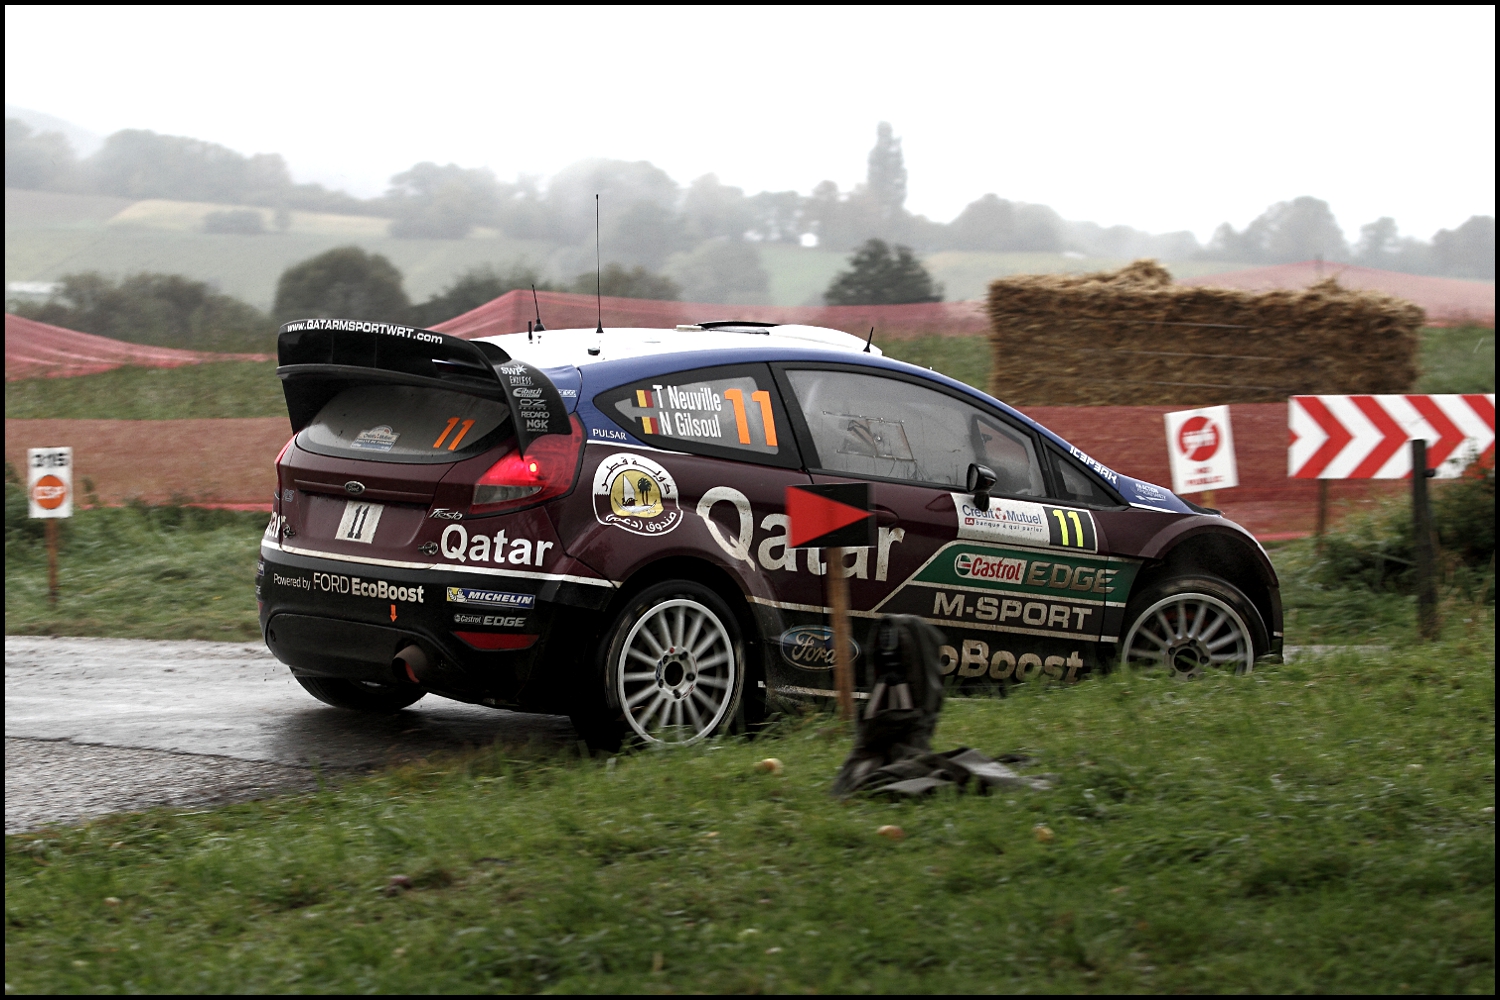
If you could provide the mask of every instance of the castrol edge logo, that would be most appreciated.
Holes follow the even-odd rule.
[[[1023,582],[1028,560],[963,552],[954,557],[954,572],[959,578],[1014,583],[1019,584]]]

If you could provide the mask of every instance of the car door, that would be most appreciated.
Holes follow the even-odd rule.
[[[887,613],[916,614],[944,630],[943,671],[966,683],[1013,682],[1042,676],[1070,681],[1096,660],[1111,572],[1107,558],[1099,556],[1098,532],[1088,506],[1054,503],[1051,472],[1040,436],[1021,422],[937,383],[915,376],[836,365],[785,365],[778,369],[814,482],[868,481],[881,525],[877,545],[847,560],[854,614],[871,619]],[[988,509],[979,508],[963,489],[970,463],[988,466],[997,477]]]

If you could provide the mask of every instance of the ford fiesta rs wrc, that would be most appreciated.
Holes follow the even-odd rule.
[[[1006,404],[950,378],[891,359],[838,330],[748,323],[707,323],[670,330],[546,331],[467,340],[396,324],[310,319],[282,327],[278,363],[294,434],[277,460],[274,511],[263,540],[256,584],[265,642],[313,696],[343,708],[392,712],[429,693],[481,705],[567,714],[595,746],[630,740],[685,742],[755,723],[774,704],[831,696],[833,663],[824,574],[847,577],[854,617],[914,613],[943,630],[942,669],[954,686],[976,688],[1074,680],[1122,662],[1190,676],[1209,670],[1247,671],[1282,647],[1279,582],[1263,550],[1243,528],[1162,488],[1111,470]],[[876,521],[872,542],[830,566],[823,551],[788,545],[787,486],[865,482]]]

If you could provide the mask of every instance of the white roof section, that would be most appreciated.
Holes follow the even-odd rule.
[[[736,349],[755,346],[819,347],[856,353],[865,350],[865,339],[841,331],[827,328],[789,324],[759,328],[748,325],[730,330],[708,330],[695,326],[680,326],[675,329],[609,328],[601,335],[592,329],[549,330],[534,334],[520,333],[474,338],[497,345],[511,356],[540,368],[570,365],[581,367],[592,363],[658,354]],[[881,355],[881,349],[871,344],[870,354]]]

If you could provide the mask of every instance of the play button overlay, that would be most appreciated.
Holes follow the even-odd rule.
[[[875,545],[876,521],[870,509],[870,487],[863,483],[838,483],[803,486],[787,486],[786,491],[786,508],[790,523],[788,545],[793,548],[851,548]]]

